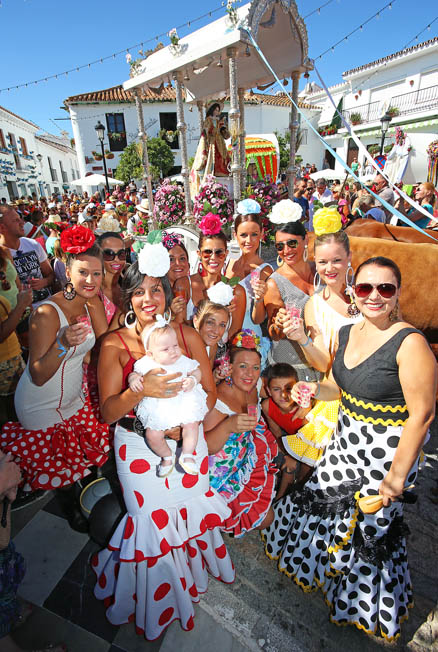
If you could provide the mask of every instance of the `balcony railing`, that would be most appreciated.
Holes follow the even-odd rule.
[[[428,111],[434,109],[438,109],[438,85],[437,85],[398,95],[392,97],[389,104],[389,113],[393,112],[393,117],[403,116],[423,111]],[[378,101],[341,111],[345,119],[354,124],[360,124],[378,121],[383,113],[383,102]]]

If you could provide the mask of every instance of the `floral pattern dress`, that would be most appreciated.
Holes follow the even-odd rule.
[[[232,433],[221,450],[209,457],[210,486],[218,492],[232,510],[231,516],[226,520],[222,529],[227,532],[233,533],[236,538],[258,527],[263,521],[271,505],[275,492],[275,476],[277,469],[273,461],[278,452],[276,440],[268,428],[264,419],[259,410],[259,417],[258,422],[254,430],[241,433]],[[219,411],[228,416],[235,414],[224,402],[218,400],[215,407]]]

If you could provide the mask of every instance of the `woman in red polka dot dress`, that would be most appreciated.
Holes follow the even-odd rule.
[[[92,349],[96,339],[107,330],[107,324],[102,304],[97,296],[103,279],[102,254],[91,231],[80,225],[63,231],[60,243],[67,255],[67,268],[68,282],[64,290],[43,303],[33,313],[30,324],[29,359],[27,366],[18,384],[15,396],[15,406],[19,422],[9,422],[4,425],[0,440],[2,451],[11,453],[18,459],[23,476],[25,491],[56,489],[62,507],[72,527],[80,531],[87,531],[87,522],[81,514],[77,504],[74,483],[88,474],[93,466],[101,466],[106,462],[109,448],[108,427],[100,419],[98,408],[81,390],[83,372],[82,366],[85,355]]]
[[[184,630],[192,630],[194,614],[193,603],[199,601],[199,595],[208,589],[208,573],[225,582],[234,581],[234,569],[218,529],[230,515],[228,507],[209,486],[207,448],[201,426],[195,455],[200,462],[198,476],[184,473],[178,462],[181,450],[174,439],[179,439],[179,428],[165,433],[173,438],[166,440],[177,458],[176,471],[163,479],[158,476],[156,468],[160,460],[148,447],[133,410],[143,397],[168,398],[176,396],[182,386],[177,374],[163,375],[163,369],[152,370],[143,377],[143,391],[137,394],[130,389],[127,380],[135,361],[146,355],[140,334],[147,324],[154,324],[156,314],[165,314],[171,305],[172,293],[166,274],[170,265],[163,265],[163,250],[168,253],[161,244],[146,245],[139,257],[139,261],[130,267],[123,281],[123,289],[126,311],[125,328],[107,335],[101,349],[98,372],[102,412],[107,422],[116,423],[114,446],[118,473],[127,510],[106,548],[93,558],[93,566],[98,579],[94,595],[106,603],[108,620],[114,625],[135,622],[137,632],[149,640],[155,640],[173,620],[179,619]],[[207,404],[211,409],[216,397],[215,386],[205,348],[198,333],[190,327],[170,322],[176,331],[180,347],[186,356],[197,361],[201,369],[203,390],[207,393]]]

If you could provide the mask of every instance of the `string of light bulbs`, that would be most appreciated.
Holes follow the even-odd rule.
[[[23,83],[6,87],[0,89],[0,93],[7,91],[16,90],[20,88],[24,88],[44,82],[62,77],[79,71],[115,58],[121,55],[125,55],[136,48],[143,48],[145,44],[151,43],[167,36],[169,31],[167,31],[148,39],[146,39],[134,45],[129,46],[109,55],[106,55],[93,61],[69,69],[62,72],[45,76],[41,78]],[[182,29],[213,15],[224,8],[222,3],[221,6],[211,10],[200,16],[176,27],[177,30]],[[316,13],[320,14],[320,11],[336,0],[327,0],[327,1],[302,18],[306,19]],[[242,2],[242,0],[237,1]]]
[[[324,51],[314,59],[316,61],[320,59],[324,56],[329,52],[333,52],[336,47],[342,43],[346,41],[354,34],[359,31],[362,31],[363,27],[373,20],[375,18],[379,18],[380,16],[386,9],[391,10],[393,5],[396,0],[393,0],[385,5],[375,13],[346,35]]]
[[[410,46],[410,44],[417,40],[419,36],[427,30],[430,30],[432,25],[438,20],[438,16],[437,16],[424,28],[409,41],[403,48],[404,49],[405,49]]]

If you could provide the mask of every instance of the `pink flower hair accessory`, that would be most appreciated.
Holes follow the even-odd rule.
[[[209,235],[210,236],[216,235],[220,233],[222,227],[222,223],[221,219],[218,215],[208,212],[202,219],[199,225],[200,230],[205,236]]]
[[[164,245],[164,246],[168,251],[172,249],[172,248],[181,244],[183,240],[181,235],[174,233],[163,232],[162,244]]]

